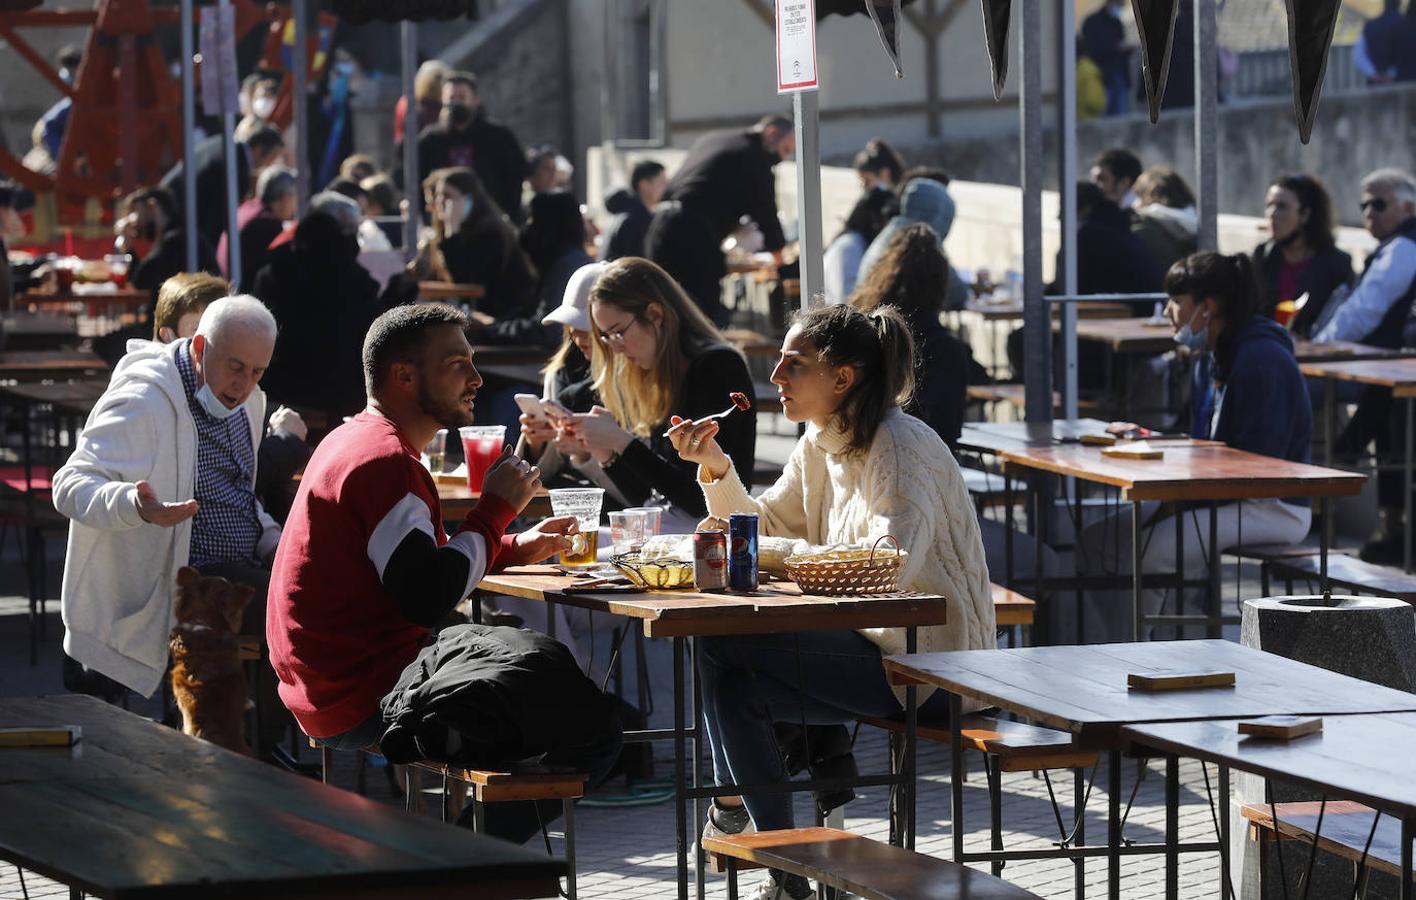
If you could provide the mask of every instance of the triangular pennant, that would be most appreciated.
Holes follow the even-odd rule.
[[[995,101],[1001,98],[1006,81],[1008,66],[1008,39],[1010,27],[1011,0],[981,0],[987,48],[990,58]]]
[[[896,79],[903,79],[903,73],[899,56],[899,30],[902,19],[901,8],[901,0],[865,0],[865,6],[875,26],[882,45],[893,63]]]
[[[1157,122],[1168,78],[1175,25],[1180,0],[1131,0],[1138,32],[1142,57],[1142,72],[1148,100],[1150,122]]]
[[[1308,143],[1316,116],[1317,107],[1342,0],[1287,0],[1288,29],[1295,110],[1302,144]]]

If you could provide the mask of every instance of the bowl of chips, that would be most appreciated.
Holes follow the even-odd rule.
[[[630,553],[613,557],[611,563],[637,587],[648,590],[666,590],[691,588],[695,585],[692,563],[670,558],[647,560],[638,553]]]

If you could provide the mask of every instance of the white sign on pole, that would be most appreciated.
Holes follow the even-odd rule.
[[[776,0],[776,35],[777,89],[779,94],[815,90],[819,88],[816,59],[814,0]]]

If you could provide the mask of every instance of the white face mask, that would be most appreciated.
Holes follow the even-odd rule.
[[[262,120],[266,120],[270,118],[276,106],[276,100],[268,96],[264,96],[253,99],[252,103],[252,111],[255,116]]]
[[[233,408],[229,408],[216,397],[209,385],[203,384],[195,394],[195,398],[207,414],[218,420],[224,420],[239,412],[242,407],[239,405]]]

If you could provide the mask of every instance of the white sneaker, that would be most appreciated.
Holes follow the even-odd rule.
[[[799,876],[786,875],[778,870],[768,870],[762,881],[758,883],[753,892],[747,896],[746,900],[817,900],[817,892],[811,888],[809,882]],[[792,890],[802,891],[792,894]]]
[[[715,821],[713,813],[714,807],[710,802],[709,811],[702,830],[702,838],[715,837],[725,837],[755,833],[755,827],[749,817],[743,816],[745,823],[739,830],[730,831],[720,827]]]

